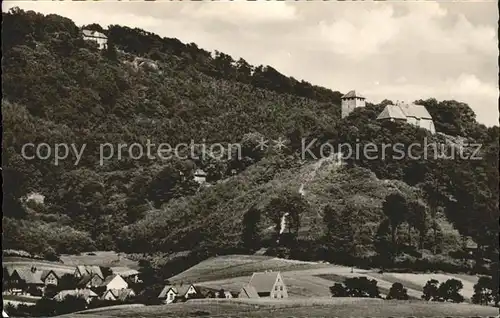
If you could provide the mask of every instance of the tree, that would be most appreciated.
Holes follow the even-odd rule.
[[[397,248],[396,235],[397,230],[398,226],[406,220],[408,215],[408,206],[406,201],[402,194],[398,193],[392,193],[387,196],[383,204],[383,212],[387,217],[390,223],[391,231],[391,239],[393,246]]]
[[[423,201],[419,200],[414,200],[409,202],[408,207],[409,218],[408,220],[409,228],[411,224],[415,228],[419,231],[419,249],[423,249],[424,242],[427,230],[427,207]]]
[[[243,218],[243,225],[242,238],[243,246],[249,250],[257,249],[260,245],[259,224],[261,216],[261,211],[254,207],[251,207],[245,214]]]
[[[458,292],[463,288],[463,283],[460,281],[456,279],[449,279],[445,282],[440,284],[438,291],[439,299],[443,301],[447,301],[449,300],[453,302],[459,303],[464,301],[464,297]]]
[[[435,300],[439,299],[438,286],[439,282],[434,279],[430,279],[432,280],[427,281],[426,285],[423,288],[423,294],[421,298],[428,301],[431,300]]]
[[[344,285],[346,290],[349,297],[360,297],[377,298],[381,298],[380,293],[377,285],[377,281],[373,279],[370,280],[363,276],[364,277],[358,277],[348,278],[344,281]]]
[[[267,214],[273,222],[275,226],[275,234],[278,238],[286,230],[289,236],[293,241],[297,237],[300,226],[300,215],[309,208],[309,205],[299,193],[286,190],[272,199],[267,207]],[[282,226],[282,221],[284,221],[284,229]]]
[[[407,293],[407,289],[400,283],[397,282],[392,285],[386,298],[387,299],[406,300],[410,299]]]
[[[218,292],[217,297],[218,298],[226,298],[224,289],[220,289]]]
[[[484,277],[484,276],[479,278],[478,282],[474,286],[474,293],[472,297],[472,302],[476,304],[484,305],[488,305],[494,298],[493,292],[495,283],[490,277]]]

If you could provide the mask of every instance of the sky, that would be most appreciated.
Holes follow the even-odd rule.
[[[241,57],[253,65],[269,65],[288,76],[345,93],[354,89],[366,97],[369,102],[377,103],[384,99],[410,102],[431,97],[441,100],[455,99],[469,104],[476,114],[479,122],[489,126],[498,125],[498,10],[496,1],[440,2],[421,1],[397,2],[335,2],[331,1],[297,2],[249,2],[236,0],[232,2],[108,1],[63,2],[57,1],[7,1],[2,2],[2,11],[17,6],[25,10],[32,10],[46,14],[53,13],[70,18],[78,25],[98,23],[104,27],[115,24],[138,27],[165,37],[177,38],[185,43],[194,42],[201,48],[211,51],[217,50],[230,55],[236,60]]]

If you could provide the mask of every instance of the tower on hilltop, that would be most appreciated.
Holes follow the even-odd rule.
[[[346,94],[341,97],[341,117],[344,118],[348,116],[355,108],[361,107],[365,107],[365,97],[362,96],[354,90],[352,90]]]

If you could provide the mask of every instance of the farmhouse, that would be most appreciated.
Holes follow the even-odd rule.
[[[101,279],[104,279],[104,276],[99,266],[91,265],[90,266],[86,265],[77,265],[75,269],[74,276],[78,278],[81,278],[87,275],[91,275],[94,274],[98,275]]]
[[[77,289],[75,290],[63,290],[61,291],[52,298],[55,300],[60,301],[64,300],[67,296],[72,296],[85,299],[89,304],[93,299],[95,299],[99,297],[96,293],[89,289]]]
[[[108,40],[106,35],[100,32],[92,30],[84,29],[82,31],[82,35],[84,40],[92,41],[96,42],[101,50],[107,48],[107,42]]]
[[[100,286],[102,287],[106,287],[106,290],[117,289],[127,289],[128,287],[128,283],[119,275],[114,274],[109,276],[108,276]]]
[[[432,117],[427,110],[424,105],[419,105],[413,104],[409,105],[404,103],[397,102],[396,105],[387,105],[377,118],[377,120],[407,123],[415,126],[429,130],[431,133],[435,133],[435,128]]]
[[[119,275],[127,281],[136,283],[139,282],[139,273],[137,270],[128,268],[129,267],[112,267],[111,269],[113,273]]]
[[[173,302],[174,301],[177,294],[177,291],[173,285],[166,285],[162,290],[159,295],[158,298],[164,302],[168,304]]]
[[[89,288],[98,287],[102,285],[104,281],[98,274],[91,273],[93,274],[87,274],[82,277],[81,278],[77,283],[77,287],[82,288]]]
[[[123,301],[131,297],[135,296],[134,290],[130,289],[111,289],[109,290],[108,290],[103,294],[101,298],[105,300],[109,300],[114,301],[118,300]]]
[[[194,181],[195,181],[200,184],[200,185],[205,184],[206,180],[207,174],[204,170],[200,169],[197,169],[194,174]]]
[[[172,302],[177,299],[188,299],[200,294],[200,293],[194,285],[190,284],[184,285],[166,285],[159,294],[158,298],[168,304]]]
[[[268,272],[262,272],[254,273],[251,278],[249,284],[251,286],[256,290],[259,297],[282,298],[288,298],[287,288],[279,272],[274,272],[270,271]]]
[[[346,117],[356,108],[361,107],[365,107],[365,97],[362,96],[354,90],[352,90],[346,94],[341,97],[341,118],[345,118]]]

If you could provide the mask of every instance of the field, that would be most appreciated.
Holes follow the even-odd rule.
[[[394,282],[400,282],[407,288],[409,296],[413,299],[420,299],[423,287],[429,279],[436,279],[440,282],[453,278],[460,280],[464,286],[461,293],[466,299],[471,299],[473,292],[473,286],[477,281],[479,277],[462,274],[458,275],[435,273],[420,273],[416,274],[408,273],[394,273],[386,272],[381,274],[376,270],[364,270],[355,268],[353,274],[350,267],[321,263],[294,261],[264,256],[246,255],[230,255],[208,259],[169,279],[170,283],[183,282],[188,282],[215,289],[221,289],[237,291],[248,281],[253,272],[266,270],[281,271],[291,297],[330,297],[329,287],[336,282],[342,282],[345,278],[361,276],[377,280],[382,295],[386,295],[388,291]]]
[[[83,253],[79,255],[64,255],[60,256],[61,262],[53,262],[35,259],[20,257],[7,256],[3,258],[4,267],[8,268],[19,267],[28,267],[35,266],[39,269],[44,270],[54,270],[61,273],[73,273],[76,265],[96,265],[106,267],[118,267],[136,269],[139,267],[137,262],[129,259],[125,255],[110,251],[97,251],[90,253]]]
[[[388,301],[372,299],[337,298],[321,298],[313,299],[261,300],[220,300],[216,299],[192,300],[185,303],[181,303],[158,306],[149,306],[145,307],[105,309],[97,312],[65,315],[60,317],[90,318],[139,317],[147,318],[152,317],[164,318],[169,317],[195,317],[199,316],[212,317],[238,317],[242,318],[265,317],[285,318],[302,317],[335,317],[342,318],[347,317],[445,317],[451,316],[455,317],[494,316],[499,314],[495,308],[465,304],[437,303],[417,301]]]

